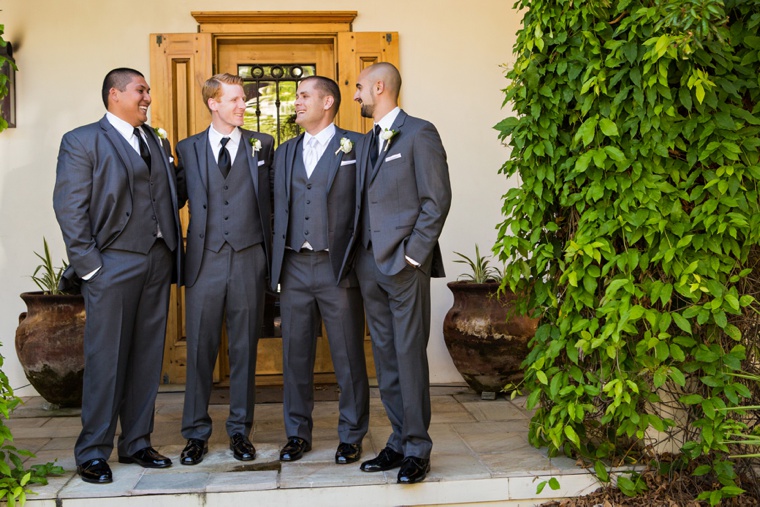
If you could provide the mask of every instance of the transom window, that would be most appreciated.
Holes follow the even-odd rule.
[[[295,102],[297,85],[300,80],[307,77],[316,75],[316,64],[238,64],[238,75],[243,78],[245,94],[248,99],[244,123],[244,128],[269,134],[274,137],[277,146],[286,141],[299,135],[301,129],[295,122]]]

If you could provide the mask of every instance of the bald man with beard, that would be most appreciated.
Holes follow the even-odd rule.
[[[376,472],[399,468],[398,483],[409,484],[423,481],[430,469],[431,438],[428,432],[431,417],[427,349],[430,326],[430,277],[445,277],[438,240],[450,207],[451,193],[446,156],[439,134],[430,122],[410,116],[398,107],[401,78],[397,69],[389,63],[379,63],[366,68],[358,77],[354,98],[361,106],[361,116],[374,119],[374,128],[365,136],[358,162],[357,202],[361,209],[358,228],[361,232],[356,257],[356,267],[371,336],[381,397],[393,430],[385,447],[376,458],[363,462],[360,469],[366,472]]]

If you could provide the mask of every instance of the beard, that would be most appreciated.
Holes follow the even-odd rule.
[[[361,116],[365,118],[373,118],[374,106],[369,104],[362,103],[361,106]]]

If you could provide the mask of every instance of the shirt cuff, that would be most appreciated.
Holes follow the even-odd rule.
[[[87,281],[91,279],[102,267],[101,265],[100,267],[99,267],[87,274],[81,277],[81,279]]]

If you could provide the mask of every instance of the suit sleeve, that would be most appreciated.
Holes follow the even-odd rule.
[[[188,199],[186,172],[183,163],[183,159],[181,147],[178,143],[176,151],[176,172],[177,188],[178,208],[180,209],[184,207]]]
[[[71,131],[63,137],[59,151],[53,199],[53,205],[57,220],[61,229],[66,247],[69,262],[79,276],[86,275],[102,266],[102,259],[95,240],[89,214],[92,194],[94,162],[79,138]]]
[[[420,204],[420,212],[411,234],[405,246],[405,255],[421,263],[432,255],[450,208],[451,200],[451,190],[446,155],[439,134],[433,125],[426,122],[416,133],[413,144],[414,171]]]

